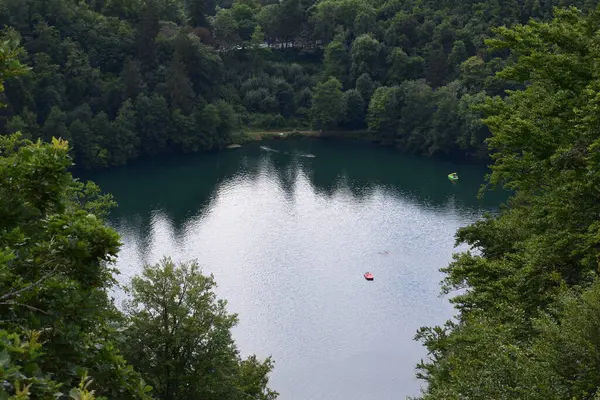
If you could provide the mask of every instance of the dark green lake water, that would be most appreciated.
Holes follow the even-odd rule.
[[[144,262],[154,262],[166,254],[177,260],[197,259],[218,280],[218,295],[229,300],[229,310],[240,314],[240,325],[233,331],[242,354],[272,355],[277,363],[270,385],[281,393],[281,400],[338,399],[342,400],[399,399],[418,394],[422,383],[414,378],[414,366],[427,352],[413,337],[420,326],[442,324],[454,314],[447,298],[439,297],[440,269],[452,259],[455,230],[480,218],[485,211],[495,211],[503,197],[490,194],[482,202],[475,198],[486,171],[482,168],[407,156],[371,145],[307,140],[259,143],[215,154],[160,158],[85,176],[96,181],[106,191],[113,193],[120,206],[109,220],[122,236],[123,246],[118,262],[122,282],[136,273]],[[449,172],[458,172],[461,180],[454,185],[446,178]],[[372,272],[376,279],[369,283],[362,277],[365,271]]]

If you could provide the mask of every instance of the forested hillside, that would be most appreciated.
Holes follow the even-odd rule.
[[[555,19],[548,23],[531,23],[511,29],[501,29],[489,45],[495,49],[510,49],[516,61],[499,72],[502,77],[528,84],[526,89],[512,93],[505,99],[489,98],[485,104],[486,122],[493,134],[489,144],[495,157],[490,182],[516,191],[508,206],[498,217],[490,217],[458,231],[457,241],[471,246],[471,251],[457,255],[446,271],[445,291],[463,290],[453,301],[460,312],[457,319],[442,327],[422,329],[419,335],[430,351],[431,359],[420,365],[420,375],[429,382],[424,399],[600,399],[600,281],[598,275],[600,263],[600,171],[599,134],[600,80],[598,42],[600,31],[600,9],[587,16],[575,9],[557,10]]]
[[[22,39],[21,61],[32,68],[28,75],[7,81],[3,123],[5,132],[20,131],[33,138],[63,137],[71,142],[77,163],[89,169],[124,164],[130,159],[172,151],[192,152],[220,148],[232,141],[232,136],[247,128],[313,128],[322,130],[369,129],[381,142],[411,153],[484,159],[488,153],[482,142],[488,132],[471,106],[481,103],[485,94],[502,95],[505,88],[519,87],[492,74],[504,65],[507,51],[488,52],[482,43],[493,27],[551,17],[552,6],[567,4],[562,2],[473,1],[293,0],[274,1],[242,0],[216,2],[209,0],[4,0],[0,1],[0,24],[7,39]],[[586,10],[588,3],[575,0],[576,5]]]

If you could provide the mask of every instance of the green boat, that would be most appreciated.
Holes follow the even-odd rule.
[[[448,174],[448,178],[452,181],[458,181],[459,178],[458,177],[457,173],[453,172],[455,173]]]

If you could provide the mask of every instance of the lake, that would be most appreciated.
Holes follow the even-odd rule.
[[[239,313],[240,322],[233,332],[242,355],[255,353],[261,357],[272,355],[276,363],[270,386],[281,393],[281,400],[338,399],[342,400],[397,399],[418,395],[422,382],[415,379],[415,366],[427,351],[413,339],[419,326],[442,324],[455,313],[446,297],[440,297],[441,269],[452,259],[455,230],[479,219],[486,211],[495,211],[503,198],[493,193],[480,200],[475,197],[487,171],[483,168],[408,156],[369,144],[301,139],[258,143],[220,153],[158,158],[129,166],[85,175],[113,194],[120,206],[111,214],[110,223],[122,236],[123,246],[117,263],[122,283],[138,272],[142,263],[154,263],[166,254],[176,260],[197,259],[207,273],[213,273],[218,283],[217,295],[229,301],[229,311]],[[456,171],[461,179],[453,184],[446,176]],[[369,270],[376,278],[370,283],[362,275]]]

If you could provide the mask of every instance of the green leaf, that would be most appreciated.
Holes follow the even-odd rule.
[[[5,368],[9,365],[11,357],[10,356],[6,349],[5,349],[0,352],[0,368]]]

